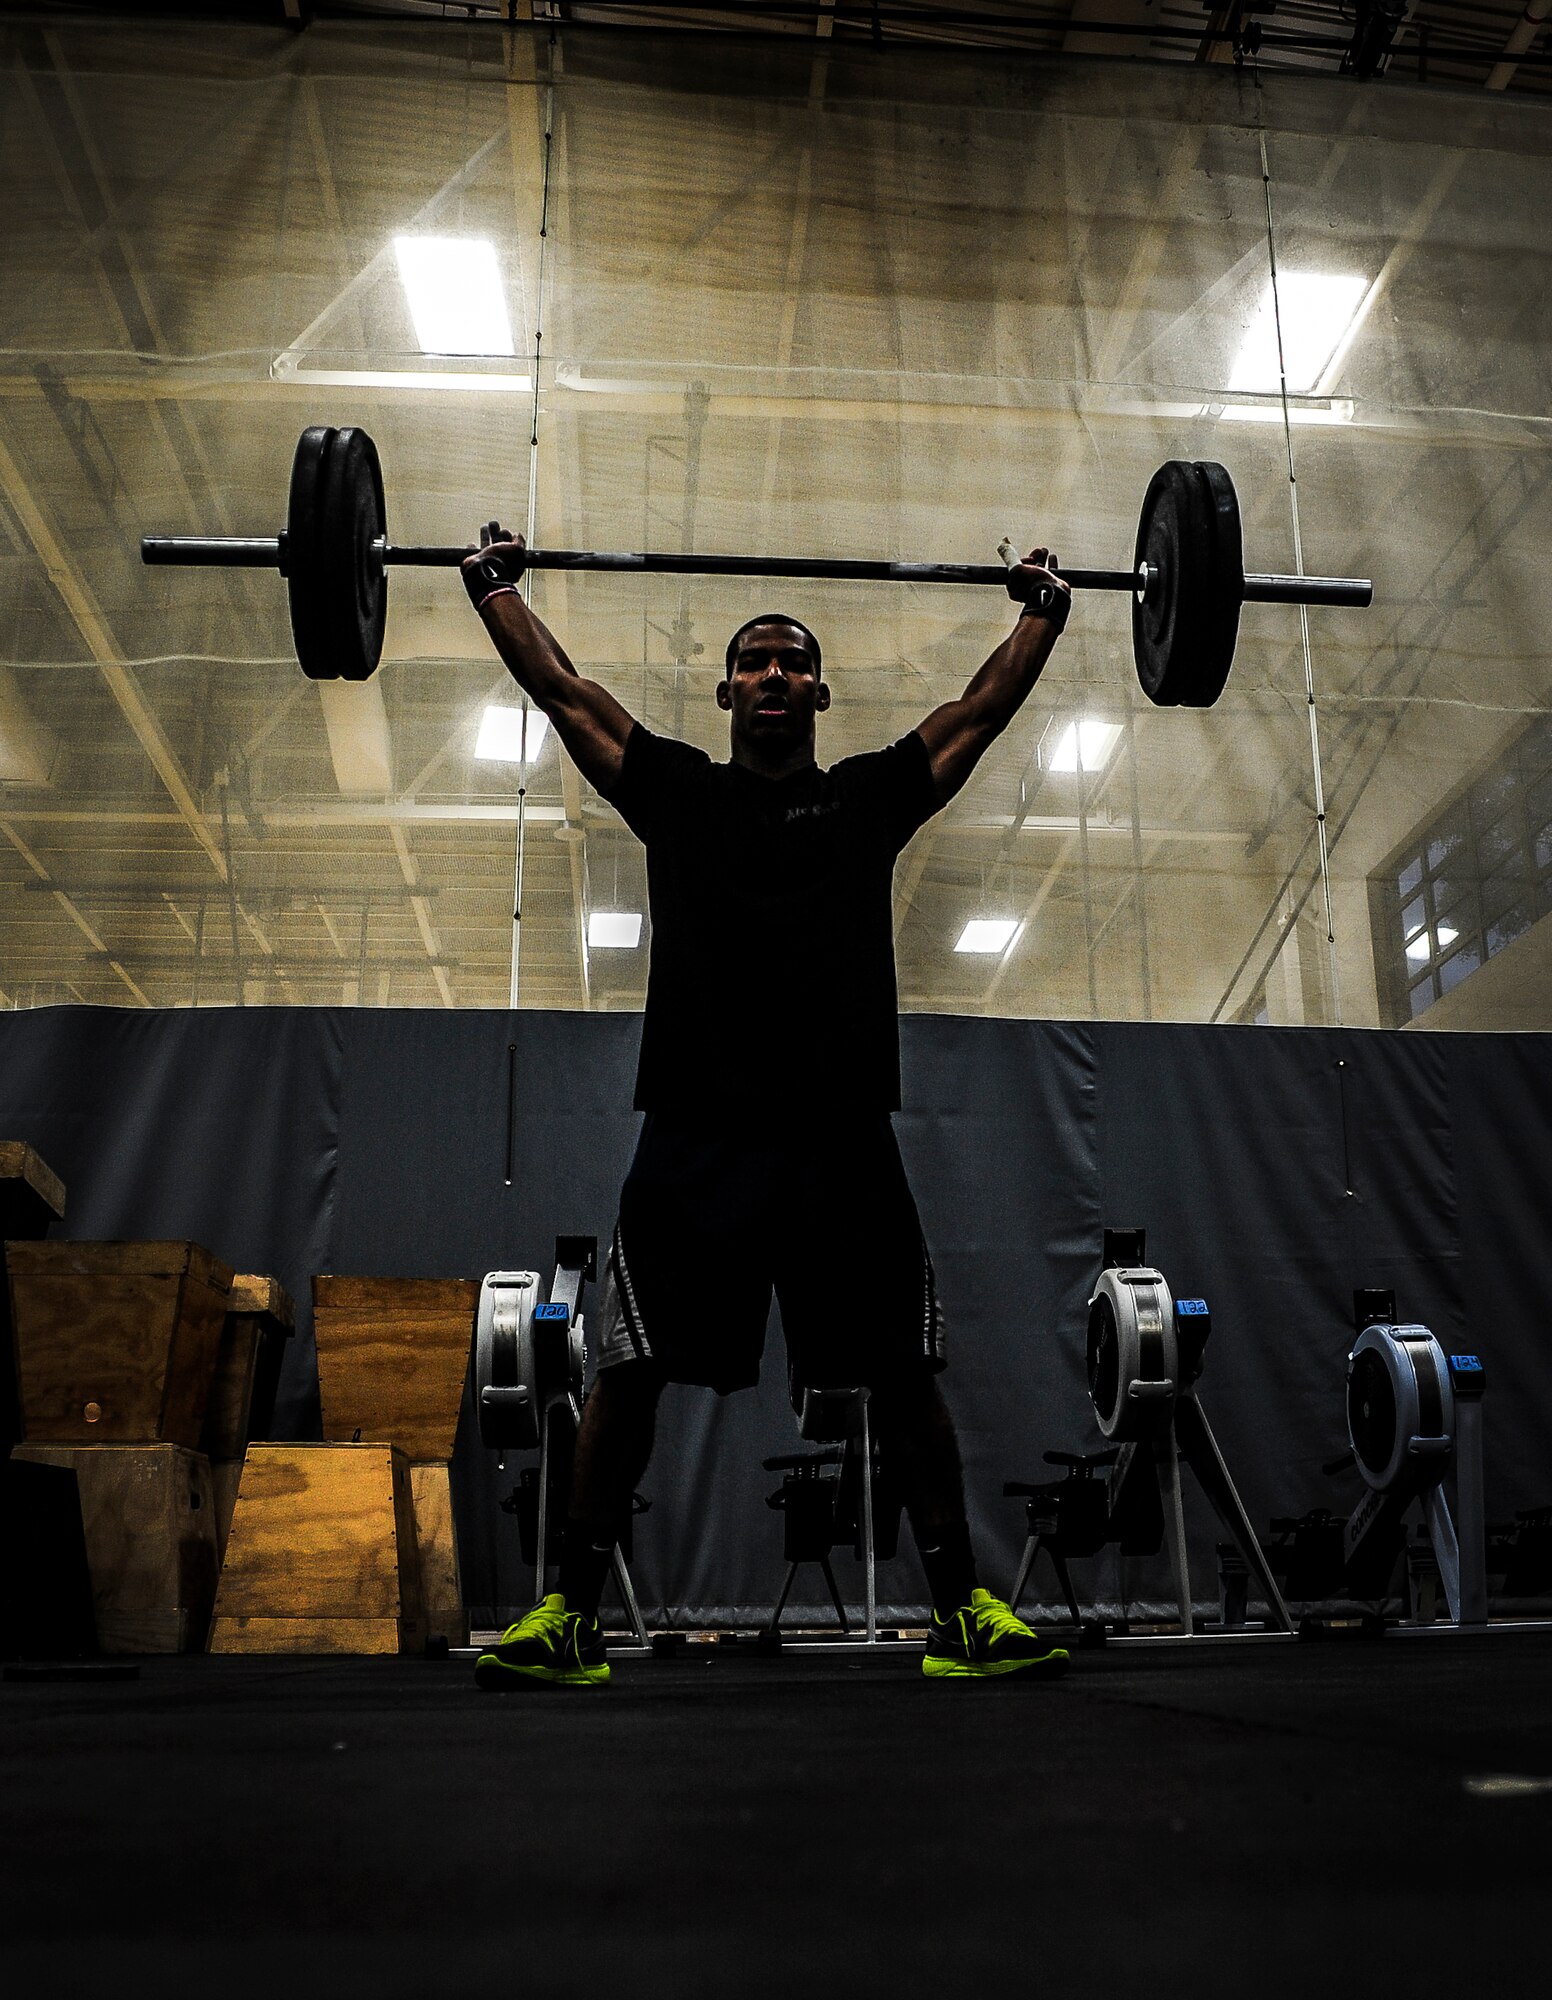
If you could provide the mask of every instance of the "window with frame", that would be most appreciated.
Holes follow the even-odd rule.
[[[1495,763],[1404,845],[1371,881],[1376,937],[1376,961],[1394,1022],[1413,1020],[1552,910],[1552,717],[1541,717]]]

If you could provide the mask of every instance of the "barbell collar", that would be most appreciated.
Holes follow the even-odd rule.
[[[1373,603],[1373,584],[1371,579],[1318,577],[1246,573],[1242,601],[1253,602],[1368,608]]]
[[[141,539],[141,556],[143,564],[158,565],[279,568],[281,559],[280,537],[200,537],[148,536]]]

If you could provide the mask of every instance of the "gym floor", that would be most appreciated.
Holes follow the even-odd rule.
[[[1548,1973],[1547,1864],[1552,1842],[1552,1633],[1354,1643],[1114,1647],[1081,1655],[1059,1685],[926,1683],[914,1648],[868,1660],[697,1647],[668,1661],[628,1659],[600,1693],[477,1694],[464,1661],[153,1660],[130,1682],[5,1685],[1,1804],[6,1862],[0,1970],[31,1996],[204,1992],[231,1995],[609,1994],[982,1993],[1138,1973],[1166,1993],[1456,1993]]]

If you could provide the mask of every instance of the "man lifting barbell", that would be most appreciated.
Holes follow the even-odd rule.
[[[607,1676],[595,1613],[616,1524],[650,1452],[658,1393],[667,1379],[733,1388],[755,1381],[771,1289],[776,1290],[789,1350],[802,1369],[871,1388],[878,1431],[906,1489],[936,1608],[925,1666],[934,1675],[1059,1669],[1066,1663],[975,1584],[953,1428],[932,1378],[943,1360],[932,1272],[888,1117],[900,1100],[890,897],[893,862],[915,828],[950,799],[1029,693],[1062,627],[1072,587],[1128,594],[1139,688],[1159,708],[1212,706],[1228,682],[1244,603],[1367,606],[1370,581],[1246,572],[1238,496],[1227,468],[1213,461],[1167,460],[1144,491],[1131,568],[1046,572],[1041,549],[1011,568],[965,563],[525,548],[496,530],[482,549],[392,542],[377,448],[364,429],[310,425],[295,447],[284,528],[275,536],[145,536],[145,563],[275,568],[286,577],[297,660],[311,679],[366,680],[382,658],[390,568],[459,567],[509,670],[548,715],[578,765],[646,843],[655,939],[635,1104],[648,1114],[625,1186],[605,1290],[604,1368],[584,1416],[559,1591],[517,1624],[480,1668],[499,1684],[523,1675],[585,1683]],[[641,728],[602,687],[581,678],[516,590],[527,567],[624,574],[711,574],[1009,588],[1026,614],[964,691],[890,748],[821,771],[815,759],[814,720],[828,705],[817,639],[798,621],[765,615],[735,633],[717,700],[730,713],[732,761],[725,766]],[[714,1258],[721,1318],[715,1328],[681,1324],[672,1289],[677,1245]]]
[[[1068,1661],[976,1581],[955,1429],[935,1377],[944,1364],[942,1322],[931,1262],[891,1124],[901,1094],[891,898],[894,862],[914,832],[953,797],[1029,695],[1065,624],[1071,595],[1040,547],[1007,573],[1020,618],[963,691],[890,747],[819,767],[815,720],[831,705],[817,638],[796,618],[764,612],[733,634],[715,699],[730,719],[729,763],[644,728],[603,686],[581,676],[520,594],[525,545],[492,524],[461,568],[470,597],[514,679],[546,714],[576,765],[646,845],[652,955],[634,1105],[647,1115],[621,1195],[603,1291],[598,1381],[583,1410],[557,1586],[477,1662],[480,1686],[599,1685],[610,1675],[597,1614],[617,1532],[651,1453],[659,1394],[669,1381],[729,1392],[756,1382],[773,1289],[795,1378],[815,1386],[866,1384],[879,1442],[903,1488],[933,1605],[923,1669],[932,1678],[1062,1673]],[[682,1273],[693,1264],[713,1274],[713,1308],[687,1312]]]

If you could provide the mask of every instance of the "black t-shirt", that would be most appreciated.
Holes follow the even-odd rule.
[[[918,827],[938,809],[926,745],[914,732],[887,748],[776,781],[636,725],[610,801],[646,846],[652,934],[650,968],[635,1105],[645,1110],[895,1110],[901,1101],[892,911],[892,876],[896,857]]]

